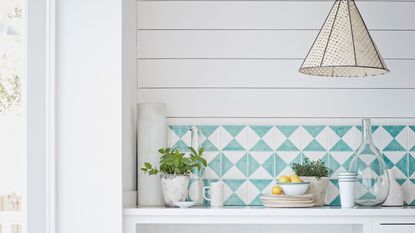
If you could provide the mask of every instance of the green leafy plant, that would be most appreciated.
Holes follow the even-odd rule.
[[[160,164],[159,168],[153,167],[153,165],[147,162],[144,163],[144,167],[140,169],[150,175],[155,175],[159,173],[164,174],[187,175],[195,168],[200,169],[207,166],[207,161],[203,158],[204,148],[200,147],[198,151],[191,147],[189,147],[190,152],[188,157],[185,153],[181,153],[179,149],[165,148],[161,148],[158,152],[162,155],[160,160]]]
[[[331,173],[331,169],[328,168],[323,161],[319,160],[316,160],[312,161],[307,158],[306,158],[304,163],[303,164],[295,163],[291,166],[294,172],[299,176],[313,176],[318,178],[316,179],[320,179],[322,177],[328,177],[329,173]]]

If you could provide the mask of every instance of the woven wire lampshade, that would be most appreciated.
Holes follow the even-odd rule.
[[[337,77],[364,77],[385,74],[389,71],[369,32],[355,3],[354,0],[336,0],[314,43],[299,70],[299,72],[310,75],[318,76]]]

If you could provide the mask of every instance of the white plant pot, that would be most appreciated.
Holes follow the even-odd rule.
[[[315,206],[322,206],[324,203],[325,198],[328,185],[329,179],[328,177],[322,177],[318,180],[317,177],[301,177],[302,180],[306,181],[310,181],[310,184],[308,189],[306,193],[309,194],[313,194],[313,199],[315,203]]]
[[[190,175],[180,175],[168,174],[164,174],[162,175],[161,176],[161,184],[165,205],[169,207],[175,207],[174,202],[182,202],[186,201],[186,198],[188,194],[189,176]]]

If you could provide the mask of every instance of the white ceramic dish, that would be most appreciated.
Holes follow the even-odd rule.
[[[286,203],[288,204],[264,204],[265,207],[272,208],[307,208],[312,207],[316,204],[315,203],[303,204],[296,204],[288,203],[290,204]]]
[[[188,208],[196,204],[194,203],[196,202],[174,202],[174,204],[176,207],[183,208]]]
[[[264,198],[264,197],[268,198],[279,199],[311,199],[313,198],[313,194],[295,195],[277,195],[270,193],[265,193],[260,197]]]
[[[259,198],[263,201],[280,201],[278,202],[287,201],[311,201],[314,199],[310,198],[281,198],[265,197],[263,196]]]
[[[262,200],[262,203],[265,204],[310,204],[315,202],[312,200],[294,200],[296,201],[288,200]]]
[[[287,195],[302,195],[306,193],[309,186],[310,182],[302,182],[300,183],[277,183],[282,189],[284,194]]]

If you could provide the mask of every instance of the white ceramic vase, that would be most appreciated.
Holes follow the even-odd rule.
[[[161,175],[161,186],[164,199],[165,205],[169,207],[175,207],[174,202],[182,202],[186,201],[186,198],[188,194],[189,179],[189,175],[180,175],[168,174],[165,174]]]
[[[390,185],[389,187],[390,187],[388,196],[384,203],[383,202],[382,206],[403,206],[404,203],[403,192],[400,185],[397,182],[394,175],[392,170],[390,169],[388,169],[388,173]]]
[[[329,180],[328,177],[322,177],[318,180],[317,177],[301,177],[302,180],[306,181],[310,181],[310,184],[308,189],[306,193],[309,194],[313,194],[313,199],[315,203],[315,206],[322,206],[324,203],[325,198]]]
[[[140,168],[144,167],[144,163],[147,162],[151,163],[155,167],[159,167],[160,156],[159,149],[167,146],[167,131],[166,108],[166,104],[158,103],[139,103],[137,110],[137,160],[138,174],[137,178],[138,196],[138,206],[152,206],[163,205],[163,198],[160,183],[160,178],[157,176],[150,176],[141,171]]]

